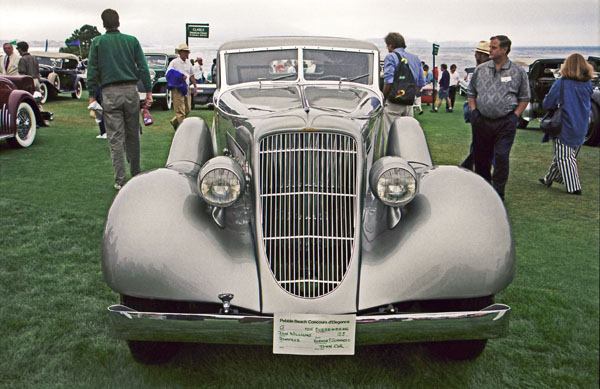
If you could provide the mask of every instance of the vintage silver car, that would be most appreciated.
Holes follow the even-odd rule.
[[[314,37],[281,37],[239,40],[222,45],[218,52],[218,75],[214,118],[210,129],[200,118],[186,118],[175,134],[165,167],[135,176],[117,195],[108,214],[103,238],[102,267],[106,283],[121,296],[121,303],[108,308],[113,336],[126,340],[135,360],[146,363],[168,361],[181,342],[272,345],[275,353],[316,353],[363,345],[427,341],[438,354],[457,359],[474,358],[482,352],[488,339],[503,336],[508,328],[510,307],[494,303],[494,296],[513,280],[515,253],[506,209],[492,187],[478,175],[456,166],[434,166],[422,128],[413,117],[398,118],[390,128],[383,128],[383,100],[378,85],[379,50],[372,44],[351,39]],[[286,324],[299,322],[310,323],[297,331],[283,331]],[[284,347],[308,340],[305,351]],[[334,330],[318,326],[345,322]]]

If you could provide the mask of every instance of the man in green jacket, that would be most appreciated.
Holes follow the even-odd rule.
[[[101,16],[106,33],[95,38],[91,43],[88,61],[87,82],[90,106],[95,102],[96,89],[102,87],[102,105],[106,130],[108,138],[115,175],[115,189],[119,190],[127,182],[125,160],[125,154],[130,164],[130,173],[132,177],[141,172],[140,159],[139,118],[140,106],[137,85],[138,80],[142,81],[146,93],[145,104],[148,108],[152,102],[151,81],[147,63],[144,54],[137,38],[119,32],[119,15],[115,10],[107,9],[102,12]]]

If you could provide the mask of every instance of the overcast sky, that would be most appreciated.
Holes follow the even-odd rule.
[[[120,14],[122,32],[134,35],[145,45],[170,47],[185,41],[185,23],[210,23],[210,39],[190,39],[190,45],[214,46],[224,41],[241,37],[273,35],[327,35],[362,39],[381,38],[390,30],[404,34],[410,49],[410,41],[425,40],[432,42],[456,41],[475,42],[499,34],[509,35],[515,46],[600,46],[600,0],[465,0],[461,1],[445,0],[223,0],[161,0],[95,1],[89,0],[0,0],[0,40],[49,40],[63,41],[84,24],[95,25],[103,33],[100,15],[104,8],[115,8]]]

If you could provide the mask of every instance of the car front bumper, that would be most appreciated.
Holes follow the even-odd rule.
[[[140,312],[122,305],[113,305],[108,308],[112,335],[117,338],[132,340],[189,342],[204,343],[270,345],[273,341],[273,316],[225,314],[201,314]],[[508,330],[510,311],[510,307],[503,304],[494,304],[479,311],[420,313],[405,313],[374,315],[356,317],[356,345],[365,345],[452,340],[463,340],[496,338],[504,336]]]

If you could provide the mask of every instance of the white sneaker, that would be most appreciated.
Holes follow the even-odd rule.
[[[116,190],[119,190],[123,187],[117,183],[116,184],[115,182],[114,187]]]
[[[96,138],[101,139],[106,139],[107,137],[106,133],[96,136]]]

